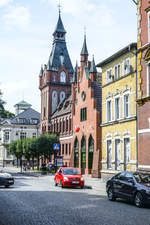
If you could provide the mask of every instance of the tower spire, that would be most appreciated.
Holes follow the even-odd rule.
[[[91,67],[89,72],[92,73],[97,73],[96,64],[95,66],[94,54],[93,56],[91,64]]]
[[[88,55],[88,53],[86,41],[86,33],[84,33],[84,39],[83,46],[81,51],[81,55]]]

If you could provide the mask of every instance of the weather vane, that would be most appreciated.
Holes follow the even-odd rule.
[[[59,14],[61,14],[61,7],[62,7],[60,3],[60,0],[59,1],[58,7],[59,11]]]
[[[86,26],[84,26],[84,34],[86,37]]]

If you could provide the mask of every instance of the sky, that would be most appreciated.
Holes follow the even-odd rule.
[[[40,96],[40,90],[38,89],[39,81],[39,75],[41,64],[47,64],[52,47],[53,36],[52,35],[56,26],[58,18],[58,0],[0,0],[0,90],[2,90],[3,95],[2,99],[6,102],[5,109],[15,113],[14,106],[23,99],[32,105],[32,108],[40,112],[40,107],[41,103]],[[89,54],[89,60],[91,60],[94,54],[96,64],[102,61],[130,43],[136,41],[137,24],[136,17],[136,6],[132,0],[60,0],[61,8],[61,17],[65,28],[67,32],[66,37],[67,46],[72,63],[74,68],[76,61],[80,62],[80,53],[82,48],[85,29],[86,28],[87,45]]]

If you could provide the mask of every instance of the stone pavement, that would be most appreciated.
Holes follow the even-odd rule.
[[[89,175],[83,175],[85,182],[85,187],[91,189],[93,189],[99,191],[104,191],[106,190],[105,186],[106,188],[106,181],[102,180],[104,179],[97,178],[93,178]],[[5,172],[14,173],[20,174],[28,176],[32,176],[36,177],[41,176],[55,176],[53,175],[48,173],[47,175],[43,175],[39,172],[36,172],[32,170],[24,171],[21,173],[21,170],[19,166],[19,168],[15,167],[3,167],[5,168],[0,168],[1,169]]]

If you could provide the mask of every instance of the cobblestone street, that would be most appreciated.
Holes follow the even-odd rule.
[[[97,179],[85,178],[86,188],[82,190],[77,188],[63,188],[54,186],[53,176],[38,176],[40,177],[27,176],[19,174],[15,174],[15,185],[7,189],[2,187],[0,189],[0,225],[111,225],[149,225],[150,221],[149,212],[150,208],[144,208],[140,209],[129,203],[119,200],[115,202],[111,202],[107,200],[105,189],[105,183]]]

